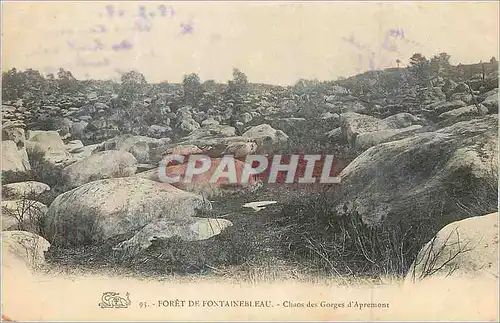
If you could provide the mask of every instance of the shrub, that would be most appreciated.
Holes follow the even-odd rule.
[[[365,224],[357,213],[341,216],[336,214],[335,188],[331,188],[304,199],[295,199],[298,201],[284,207],[282,211],[282,222],[287,231],[282,237],[281,246],[285,249],[284,254],[295,260],[307,263],[315,270],[341,276],[362,276],[377,277],[390,274],[400,276],[405,275],[423,244],[427,242],[437,230],[437,217],[432,214],[420,216],[401,217],[397,220],[387,221],[377,226],[371,227]]]
[[[44,152],[37,148],[32,148],[27,150],[28,157],[31,166],[31,170],[23,172],[21,171],[8,171],[2,172],[2,184],[6,184],[29,181],[35,181],[44,183],[50,186],[52,189],[32,198],[48,206],[50,205],[57,195],[61,194],[68,190],[67,179],[63,174],[63,166],[55,165],[46,160]]]

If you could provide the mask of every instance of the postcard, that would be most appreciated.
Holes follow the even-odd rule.
[[[1,151],[2,283],[1,312],[3,321],[405,321],[499,321],[498,220],[498,163],[499,3],[495,1],[81,1],[4,1],[2,5],[2,147]]]

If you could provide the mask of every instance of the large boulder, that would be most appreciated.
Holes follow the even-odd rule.
[[[367,108],[364,105],[357,101],[352,101],[350,102],[346,102],[341,105],[339,113],[346,113],[350,112],[357,113],[361,113],[366,112]]]
[[[24,182],[20,182],[7,184],[2,185],[2,196],[7,199],[19,199],[36,196],[50,190],[49,185],[40,182],[32,181],[28,181]]]
[[[185,132],[190,133],[200,128],[201,127],[194,119],[190,118],[184,118],[179,122],[178,127],[181,130]]]
[[[24,147],[26,138],[24,129],[19,127],[16,127],[15,124],[11,123],[7,123],[3,125],[2,126],[2,141],[5,141],[10,140],[15,142],[18,147],[19,148],[20,148]]]
[[[74,122],[71,127],[70,132],[72,137],[81,138],[85,135],[85,131],[87,126],[88,126],[88,122],[81,120],[83,121]]]
[[[489,115],[481,118],[456,123],[451,126],[432,132],[419,133],[407,138],[377,145],[366,150],[341,171],[340,192],[336,193],[338,200],[336,212],[341,215],[358,213],[366,224],[374,225],[388,219],[432,212],[437,212],[436,217],[457,219],[471,216],[459,205],[468,205],[467,210],[472,213],[475,208],[484,214],[484,208],[496,207],[497,201],[498,162],[496,157],[498,153],[498,134],[497,115]]]
[[[471,93],[455,93],[450,96],[450,101],[461,101],[468,105],[470,105],[474,103],[474,99]]]
[[[48,210],[48,207],[40,202],[25,198],[21,199],[15,200],[4,200],[1,202],[2,214],[2,230],[9,230],[23,228],[36,229],[36,225],[40,223],[41,219],[45,216]]]
[[[42,237],[32,233],[24,231],[4,231],[1,233],[2,247],[2,265],[3,269],[10,269],[15,270],[24,269],[35,270],[45,263],[45,257],[44,253],[49,249],[50,243]]]
[[[79,140],[72,140],[74,141],[70,141],[66,146],[67,151],[71,154],[75,153],[79,153],[83,151],[84,146],[82,142]]]
[[[199,154],[203,153],[202,149],[195,145],[176,145],[178,144],[165,148],[166,147],[161,147],[155,151],[153,158],[152,163],[155,164],[160,161],[165,159],[165,157],[171,155],[175,155],[188,156],[194,154]]]
[[[67,180],[68,185],[72,188],[77,187],[89,182],[97,180],[121,177],[126,177],[135,174],[137,167],[137,161],[133,155],[125,151],[111,150],[93,154],[64,168],[63,173]]]
[[[181,145],[195,145],[200,147],[210,145],[214,146],[215,145],[231,141],[235,138],[236,134],[236,128],[226,125],[213,124],[209,124],[196,130],[192,132],[187,136],[181,139],[179,143]]]
[[[459,108],[443,113],[439,115],[439,119],[449,119],[453,120],[459,118],[465,117],[466,116],[470,116],[472,117],[477,116],[484,115],[488,113],[488,109],[483,105],[479,103],[478,107],[474,105]]]
[[[259,124],[261,125],[254,126],[244,132],[241,136],[256,142],[259,148],[265,150],[277,145],[284,143],[288,140],[289,137],[283,131],[275,129],[268,124]]]
[[[164,146],[166,147],[171,140],[168,138],[160,139],[152,138],[144,136],[126,135],[120,135],[108,140],[103,143],[104,150],[116,150],[128,152],[130,153],[137,159],[138,163],[150,163],[152,159],[152,153],[159,147]]]
[[[96,244],[106,239],[138,230],[151,222],[160,218],[174,219],[195,216],[199,210],[211,210],[210,202],[198,195],[180,190],[166,183],[160,183],[135,177],[117,178],[90,182],[60,195],[52,202],[47,213],[45,224],[45,232],[50,242],[58,244]]]
[[[485,94],[486,98],[482,102],[483,105],[487,108],[490,113],[498,113],[498,88],[495,89],[490,91],[486,93]]]
[[[224,151],[221,155],[232,155],[236,158],[243,158],[256,152],[258,147],[256,143],[254,142],[234,142],[229,144],[228,144]]]
[[[340,116],[341,130],[344,137],[351,147],[359,149],[366,149],[377,144],[390,141],[394,138],[398,137],[404,134],[411,134],[420,128],[419,124],[425,121],[408,113],[400,113],[388,117],[384,119],[380,119],[372,116],[355,113],[345,113]]]
[[[362,133],[356,136],[354,148],[360,151],[367,149],[378,144],[392,141],[400,139],[408,136],[415,133],[423,127],[420,125],[414,125],[403,128],[395,129],[381,130],[377,131]]]
[[[54,164],[63,163],[67,162],[71,159],[71,155],[67,151],[65,146],[58,132],[56,131],[42,131],[38,130],[34,131],[30,130],[27,133],[27,139],[26,143],[27,149],[37,149],[41,150],[44,154],[46,160]]]
[[[23,172],[31,169],[29,162],[27,153],[25,148],[21,148],[19,149],[15,142],[11,140],[2,141],[2,147],[1,151],[2,157],[2,172],[9,171],[18,171]]]
[[[442,101],[433,103],[426,106],[422,109],[423,112],[426,116],[431,117],[436,117],[443,113],[459,108],[467,106],[468,105],[464,102],[459,100],[456,100],[452,101]]]
[[[435,276],[448,277],[462,277],[473,278],[482,277],[497,282],[499,266],[498,251],[499,242],[498,237],[498,228],[499,220],[498,213],[492,213],[487,215],[471,217],[466,219],[450,223],[442,229],[421,249],[406,276],[406,282],[412,282]]]
[[[252,121],[253,117],[252,116],[249,112],[247,112],[243,113],[240,117],[241,122],[243,122],[245,124],[251,121]]]
[[[155,125],[151,125],[148,129],[148,136],[158,139],[165,138],[172,130],[172,128],[170,126],[166,125],[167,126]]]
[[[208,239],[219,234],[224,230],[233,224],[228,220],[220,219],[190,217],[182,219],[170,219],[164,218],[154,221],[147,225],[131,238],[117,245],[113,250],[121,250],[125,251],[129,254],[135,254],[147,248],[152,245],[152,241],[160,239],[168,239],[177,237],[186,242],[204,240]]]
[[[99,152],[102,147],[101,144],[96,144],[92,145],[84,146],[81,149],[71,152],[72,159],[74,162],[85,159],[94,153],[95,153]]]

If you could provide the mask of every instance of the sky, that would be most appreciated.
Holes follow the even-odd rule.
[[[430,57],[444,51],[450,54],[452,64],[486,61],[495,56],[498,60],[498,17],[499,5],[498,1],[484,2],[285,2],[176,2],[172,1],[110,2],[3,2],[2,7],[2,72],[14,67],[18,69],[35,68],[45,74],[55,72],[61,67],[70,71],[79,79],[119,79],[121,73],[132,70],[141,71],[149,82],[180,82],[184,74],[197,73],[203,81],[210,79],[223,83],[232,78],[232,68],[238,68],[246,74],[250,82],[284,85],[294,84],[299,78],[325,80],[333,80],[373,69],[396,67],[397,58],[404,67],[413,53],[418,52]]]

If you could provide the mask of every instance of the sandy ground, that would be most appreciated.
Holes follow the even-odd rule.
[[[287,280],[271,283],[243,283],[223,281],[208,277],[174,278],[165,281],[99,276],[51,276],[47,274],[34,274],[16,266],[4,267],[2,278],[2,301],[3,313],[13,320],[25,321],[94,320],[158,321],[173,320],[177,321],[198,320],[206,321],[231,320],[282,320],[289,321],[322,320],[365,320],[373,321],[410,320],[433,321],[439,320],[486,321],[498,321],[498,280],[486,279],[449,278],[424,281],[417,284],[405,284],[394,280],[382,285],[363,283],[346,287],[331,279],[313,283],[303,283]],[[104,292],[116,292],[123,298],[129,293],[130,305],[124,300],[125,308],[102,308],[98,306]],[[228,307],[225,301],[242,301],[238,307]],[[360,303],[374,303],[376,307],[372,308],[356,305]],[[247,304],[243,301],[256,301]]]

